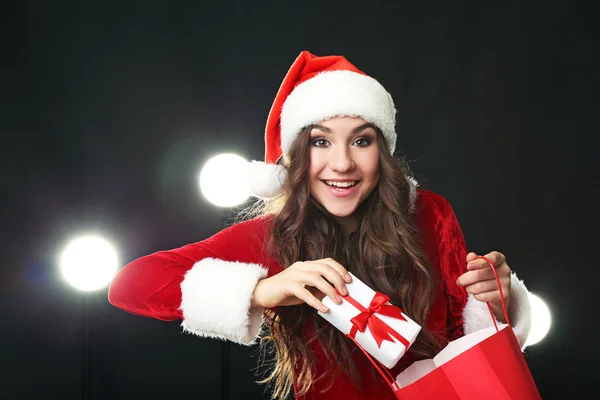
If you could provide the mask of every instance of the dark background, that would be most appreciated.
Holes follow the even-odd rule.
[[[222,211],[204,200],[197,186],[197,172],[210,155],[233,150],[248,159],[262,159],[264,126],[269,108],[286,70],[304,48],[318,55],[341,54],[381,82],[394,97],[398,110],[398,148],[407,156],[422,186],[442,194],[452,202],[472,251],[501,250],[529,289],[547,301],[554,321],[547,337],[524,353],[545,400],[596,388],[599,362],[597,294],[598,279],[597,242],[598,163],[592,139],[598,132],[597,20],[590,7],[575,2],[527,1],[477,2],[376,1],[366,2],[227,1],[208,3],[188,1],[17,1],[3,4],[0,25],[1,61],[1,215],[2,237],[0,346],[2,399],[77,399],[82,397],[82,309],[87,297],[89,312],[91,399],[173,398],[221,399],[222,387],[221,342],[183,335],[178,322],[167,323],[130,315],[107,304],[106,289],[84,296],[71,289],[60,276],[56,259],[69,238],[82,232],[98,231],[117,245],[122,265],[142,255],[204,239],[222,228]],[[257,349],[230,345],[230,399],[266,399],[263,386],[253,385]]]

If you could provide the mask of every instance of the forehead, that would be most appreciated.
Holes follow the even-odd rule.
[[[315,125],[314,131],[324,131],[332,133],[338,132],[343,133],[353,133],[357,131],[363,131],[369,129],[375,129],[374,125],[359,117],[335,117],[330,119],[323,121]]]

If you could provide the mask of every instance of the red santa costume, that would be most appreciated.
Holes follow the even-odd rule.
[[[281,271],[282,267],[265,249],[271,233],[271,218],[264,216],[238,223],[205,240],[167,251],[160,251],[134,260],[119,271],[111,283],[108,297],[111,304],[133,314],[167,321],[182,320],[183,331],[203,337],[224,339],[245,345],[253,345],[260,334],[264,309],[250,307],[252,294],[258,281]],[[337,116],[358,116],[375,125],[381,130],[389,149],[393,154],[396,139],[395,126],[395,109],[391,97],[379,82],[366,75],[341,56],[318,57],[303,51],[292,65],[279,90],[267,121],[265,162],[253,162],[250,169],[252,191],[258,197],[271,197],[276,194],[286,172],[276,161],[289,150],[291,144],[303,127]],[[411,205],[421,237],[421,244],[439,278],[435,303],[429,314],[427,327],[451,340],[491,325],[490,315],[486,304],[476,300],[455,282],[466,270],[467,247],[459,224],[450,204],[442,196],[420,188],[411,180],[412,189]],[[367,399],[395,399],[394,395],[384,381],[372,373],[373,367],[362,353],[356,352],[355,361],[363,379],[363,391],[359,391],[349,377],[339,376],[329,391],[321,393],[322,387],[331,383],[320,381],[305,395],[296,397],[303,400],[326,399],[362,400]],[[529,294],[523,283],[513,273],[511,277],[510,319],[519,342],[524,346],[531,324]],[[318,358],[316,377],[324,371],[328,362],[318,344],[312,344],[312,349]],[[409,350],[391,371],[394,377],[416,359]]]

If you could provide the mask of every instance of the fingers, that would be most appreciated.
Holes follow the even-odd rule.
[[[476,253],[472,252],[469,252],[466,258],[467,263],[468,263],[475,260],[479,257]]]
[[[345,282],[349,283],[353,280],[352,279],[350,275],[346,269],[340,264],[336,261],[331,258],[325,258],[327,259],[316,260],[317,263],[322,263],[327,265],[333,269],[338,272],[339,276],[343,278]]]
[[[485,259],[473,252],[469,253],[466,258],[468,271],[462,275],[457,279],[457,285],[464,287],[466,292],[470,294],[477,300],[489,304],[493,310],[495,316],[501,321],[505,322],[505,318],[502,314],[502,310],[508,308],[510,303],[511,275],[511,270],[506,260],[506,258],[501,252],[493,251],[483,256]],[[498,277],[498,283],[490,264],[493,265]]]
[[[337,304],[343,303],[340,294],[344,296],[348,294],[346,286],[352,279],[347,270],[340,264],[331,258],[318,260],[294,263],[288,270],[292,279],[295,283],[293,290],[293,295],[299,299],[305,302],[319,311],[327,312],[327,308],[323,304],[321,300],[325,295],[329,297]]]
[[[496,290],[486,292],[474,294],[473,296],[476,300],[487,303],[492,303],[496,302],[500,300],[500,293],[498,290]],[[505,293],[505,297],[506,299],[506,295]]]
[[[495,276],[491,268],[487,262],[485,264],[488,268],[478,268],[470,270],[462,275],[458,278],[456,283],[460,286],[467,287],[465,286],[471,285],[477,282],[489,280],[493,281],[496,285]],[[511,271],[507,264],[504,264],[495,268],[499,278],[501,279],[504,277],[509,276]]]
[[[310,272],[321,275],[328,281],[343,295],[349,294],[345,285],[351,278],[346,269],[338,263],[331,259],[325,259],[314,261],[306,262],[307,266],[306,267]]]
[[[467,269],[469,270],[482,269],[490,266],[486,259],[476,257],[480,257],[474,253],[470,253],[467,257]],[[506,257],[501,253],[496,251],[492,251],[484,256],[486,258],[496,267],[506,263]]]
[[[482,293],[498,291],[498,285],[495,279],[491,280],[479,281],[469,285],[465,286],[466,292],[470,294],[482,294]],[[509,285],[509,277],[504,277],[500,279],[500,284],[504,292],[506,287]]]
[[[294,292],[294,296],[303,301],[310,306],[314,308],[318,311],[324,312],[328,312],[328,308],[316,297],[305,287],[300,287]]]
[[[494,266],[498,266],[506,262],[506,257],[501,253],[497,251],[493,251],[489,253],[484,256],[489,259],[493,264]]]
[[[338,294],[333,286],[326,280],[322,276],[317,273],[307,272],[304,280],[303,284],[311,286],[317,289],[321,292],[329,297],[337,304],[342,304],[342,298]],[[348,290],[344,288],[344,290]]]

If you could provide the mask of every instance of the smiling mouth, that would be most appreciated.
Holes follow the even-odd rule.
[[[349,188],[354,186],[359,182],[358,180],[352,181],[342,181],[344,182],[336,181],[332,181],[324,180],[323,182],[328,186],[342,189]]]

